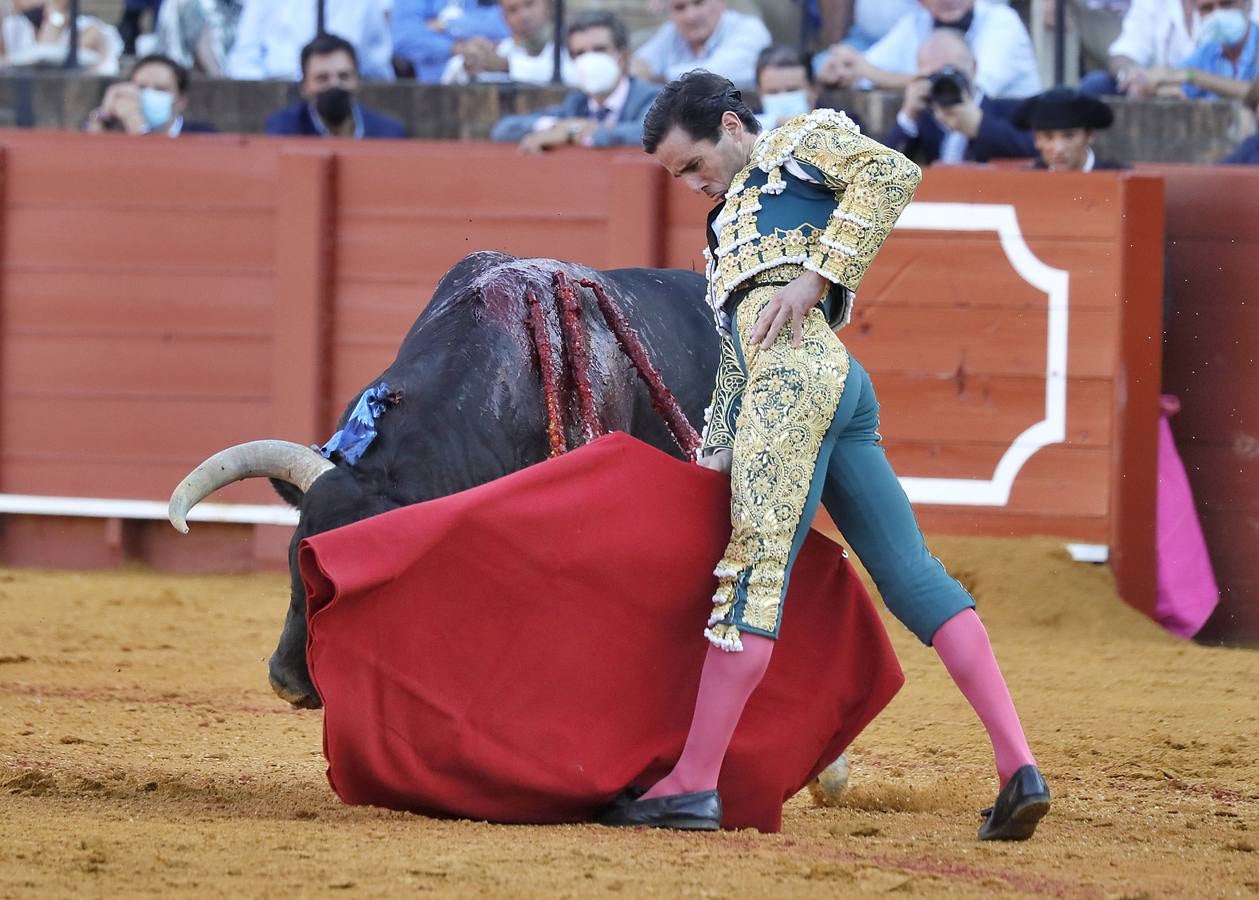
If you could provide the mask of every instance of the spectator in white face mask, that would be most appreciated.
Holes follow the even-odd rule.
[[[637,145],[641,142],[643,121],[660,87],[629,76],[628,34],[623,21],[613,13],[590,11],[576,16],[567,29],[567,47],[580,89],[568,94],[560,104],[528,114],[507,116],[496,124],[491,134],[492,140],[518,142],[523,153],[535,153],[569,144],[591,147]]]
[[[90,113],[85,130],[92,133],[110,132],[163,135],[169,137],[199,133],[211,133],[218,130],[209,124],[185,121],[184,114],[188,106],[187,91],[189,78],[187,70],[168,57],[160,55],[142,57],[135,65],[128,80],[111,85],[107,90],[100,106]]]
[[[779,127],[791,118],[812,111],[817,106],[817,92],[808,56],[794,47],[783,45],[772,45],[761,52],[756,63],[756,88],[760,101],[760,110],[756,115],[763,129],[768,130]],[[857,114],[844,110],[850,119],[861,129],[863,124]]]
[[[1147,76],[1160,95],[1184,96],[1193,99],[1241,99],[1246,97],[1252,83],[1259,75],[1259,27],[1251,18],[1253,0],[1196,0],[1196,10],[1199,16],[1196,49],[1175,67],[1157,67],[1148,71]]]

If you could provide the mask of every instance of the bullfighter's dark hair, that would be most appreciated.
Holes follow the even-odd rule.
[[[329,33],[323,33],[318,35],[302,48],[300,58],[302,74],[305,78],[309,59],[313,56],[326,56],[338,52],[346,52],[350,57],[357,72],[359,66],[358,55],[353,45],[347,40],[339,36]]]
[[[131,70],[132,77],[142,67],[153,64],[165,66],[171,71],[175,78],[179,95],[186,94],[189,83],[189,74],[186,68],[167,55],[155,53],[144,56],[137,60]]]
[[[806,79],[809,84],[814,84],[814,76],[811,61],[808,55],[794,46],[778,44],[766,47],[757,57],[755,72],[756,81],[759,87],[762,70],[769,68],[788,68],[801,67],[805,70]]]
[[[565,30],[566,42],[570,41],[574,34],[595,28],[607,28],[610,32],[616,49],[623,51],[628,49],[629,41],[628,31],[624,21],[617,14],[604,10],[587,10],[576,15]]]
[[[646,116],[643,129],[643,147],[647,153],[654,154],[660,143],[675,126],[682,128],[694,141],[707,140],[715,143],[719,140],[722,115],[727,112],[734,112],[749,132],[759,133],[761,128],[751,108],[743,101],[741,93],[730,80],[704,70],[693,70],[666,85],[656,98]]]

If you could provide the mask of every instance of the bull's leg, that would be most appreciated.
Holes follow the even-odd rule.
[[[557,457],[568,450],[563,427],[559,379],[544,310],[533,290],[528,290],[525,295],[528,314],[526,322],[537,353],[547,421],[549,457]]]

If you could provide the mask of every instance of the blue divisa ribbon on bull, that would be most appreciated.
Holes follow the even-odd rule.
[[[334,453],[340,453],[348,465],[355,465],[377,436],[376,420],[401,399],[400,395],[393,392],[387,382],[380,383],[364,391],[349,415],[344,426],[339,430],[322,446],[312,444],[312,448],[329,460]]]

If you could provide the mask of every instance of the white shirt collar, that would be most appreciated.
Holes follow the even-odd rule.
[[[596,113],[600,107],[611,110],[611,115],[604,119],[604,124],[610,124],[619,121],[621,112],[628,98],[630,86],[630,80],[628,75],[622,77],[620,81],[602,104],[596,103],[593,98],[588,96],[588,109],[592,115]]]
[[[1090,146],[1087,151],[1086,159],[1081,171],[1086,172],[1091,172],[1094,168],[1096,160],[1093,149]]]

